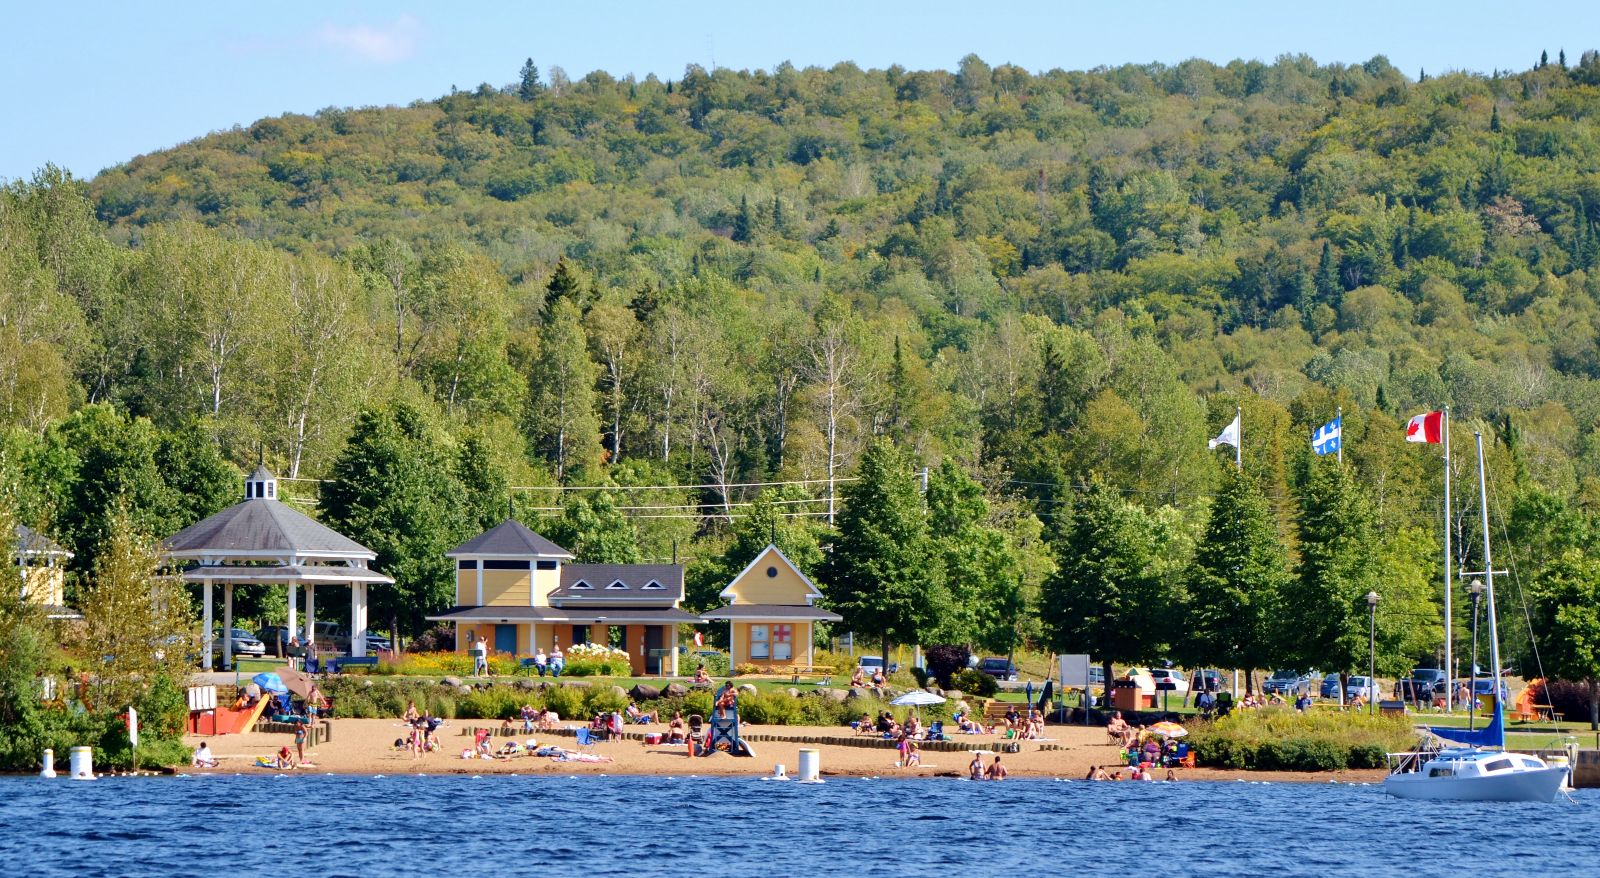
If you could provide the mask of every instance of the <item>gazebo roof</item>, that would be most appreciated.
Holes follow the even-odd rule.
[[[352,558],[372,560],[377,556],[373,551],[275,499],[262,497],[247,500],[223,510],[177,533],[164,542],[163,548],[168,557],[193,558],[212,556],[235,556],[246,557],[270,554],[290,554],[309,559],[347,560]]]
[[[51,555],[70,558],[72,554],[56,542],[25,525],[17,524],[15,528],[16,547],[19,554],[41,556]]]
[[[538,534],[514,519],[509,519],[447,552],[447,557],[478,556],[563,558],[570,559],[574,557],[570,552]]]

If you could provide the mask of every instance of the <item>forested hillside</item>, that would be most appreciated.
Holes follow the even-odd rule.
[[[391,526],[384,561],[417,560],[390,609],[441,604],[449,570],[428,555],[503,513],[507,486],[663,486],[650,491],[517,491],[520,513],[591,558],[694,558],[698,599],[772,532],[791,553],[815,558],[868,450],[888,473],[931,468],[926,586],[937,614],[881,623],[895,637],[979,640],[1001,649],[1016,633],[1141,659],[1189,640],[1163,628],[1139,640],[1106,605],[1134,612],[1198,601],[1253,620],[1252,644],[1206,640],[1195,661],[1282,642],[1292,621],[1329,604],[1364,637],[1368,585],[1392,597],[1379,624],[1393,663],[1431,654],[1438,637],[1438,450],[1402,441],[1407,416],[1450,405],[1464,487],[1473,428],[1487,432],[1500,505],[1525,574],[1594,541],[1588,518],[1600,505],[1600,130],[1600,58],[1591,52],[1513,72],[1407,77],[1380,57],[1361,65],[1197,61],[1039,74],[966,57],[957,72],[859,69],[687,70],[681,80],[542,77],[530,61],[516,81],[408,105],[271,118],[133,160],[83,184],[49,168],[0,195],[0,402],[18,508],[92,558],[97,537],[74,485],[152,467],[150,528],[178,523],[184,476],[155,461],[206,436],[236,465],[264,457],[287,477],[337,480],[333,494],[306,480],[290,489],[329,520],[359,530],[383,504],[411,504],[418,534]],[[1311,459],[1308,433],[1343,407],[1346,468]],[[111,430],[141,430],[151,451],[135,465],[88,454]],[[1252,602],[1230,575],[1229,539],[1282,597]],[[1231,477],[1232,456],[1205,445],[1243,407],[1244,479]],[[1477,553],[1470,497],[1455,523],[1463,559]],[[1347,631],[1328,630],[1318,649],[1351,651]],[[1222,534],[1212,498],[1244,527]],[[216,497],[216,467],[202,460],[203,492]],[[1108,533],[1126,558],[1094,555]],[[1136,567],[1118,598],[1103,583]],[[1339,543],[1303,554],[1301,540]]]

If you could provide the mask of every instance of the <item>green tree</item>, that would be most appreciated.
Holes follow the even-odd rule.
[[[454,473],[455,461],[450,440],[414,406],[399,402],[361,412],[343,451],[334,462],[330,479],[322,487],[319,509],[329,525],[376,552],[375,568],[396,579],[393,586],[372,589],[372,607],[375,618],[388,618],[392,627],[413,634],[425,627],[424,616],[452,606],[455,588],[454,564],[444,554],[470,534],[477,523],[469,520],[465,492]]]
[[[1309,462],[1310,472],[1301,490],[1300,502],[1298,575],[1284,589],[1280,616],[1273,623],[1280,640],[1279,654],[1302,669],[1327,668],[1338,671],[1343,685],[1350,672],[1364,664],[1368,651],[1368,592],[1377,591],[1381,598],[1387,590],[1379,570],[1380,543],[1371,506],[1346,464],[1322,458]]]
[[[1161,654],[1169,640],[1168,622],[1178,597],[1172,577],[1167,576],[1163,556],[1170,550],[1174,535],[1165,522],[1119,496],[1117,491],[1096,478],[1078,497],[1055,542],[1058,568],[1042,585],[1040,614],[1046,642],[1055,652],[1087,652],[1103,664],[1109,700],[1112,663],[1144,663]]]
[[[943,606],[941,572],[929,537],[927,516],[910,456],[887,439],[875,440],[861,457],[856,480],[846,485],[841,494],[845,506],[836,519],[838,535],[826,571],[826,594],[829,605],[840,614],[851,632],[879,639],[886,665],[891,642],[916,643],[933,627]]]
[[[1584,684],[1588,688],[1591,730],[1600,730],[1600,561],[1577,549],[1570,549],[1540,572],[1536,581],[1535,624],[1541,635],[1541,653],[1546,671],[1556,677]]]
[[[89,584],[78,604],[84,618],[85,640],[104,659],[91,679],[92,701],[102,709],[119,709],[136,702],[144,688],[160,678],[185,681],[200,643],[187,589],[174,577],[156,575],[159,561],[154,538],[139,529],[133,517],[119,505],[109,512],[107,538],[96,558]]]
[[[816,582],[824,568],[825,556],[821,547],[824,532],[805,517],[792,517],[786,513],[814,505],[806,502],[814,499],[798,486],[764,489],[729,529],[731,540],[711,563],[693,565],[686,584],[686,603],[691,610],[703,612],[721,605],[720,592],[770,544],[774,544],[804,573]]]
[[[520,71],[517,93],[520,100],[532,102],[544,91],[544,86],[540,79],[539,70],[530,56],[525,62]]]
[[[1188,582],[1185,633],[1174,643],[1185,665],[1255,668],[1265,667],[1273,660],[1280,615],[1277,608],[1291,577],[1283,541],[1272,512],[1255,479],[1242,475],[1230,467],[1224,471],[1221,488],[1213,501],[1206,530],[1197,547]]]
[[[539,353],[531,373],[527,431],[532,450],[553,464],[558,479],[565,478],[571,469],[597,464],[601,458],[598,421],[595,414],[594,389],[597,370],[589,356],[586,338],[578,308],[567,297],[556,301],[541,337]]]
[[[551,539],[571,552],[579,563],[610,564],[631,564],[640,562],[637,530],[627,515],[618,508],[610,492],[573,492],[564,503],[562,516],[546,526],[545,530]]]

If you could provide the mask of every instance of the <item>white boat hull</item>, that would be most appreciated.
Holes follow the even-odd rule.
[[[1384,792],[1398,798],[1445,801],[1535,802],[1553,802],[1566,781],[1569,769],[1565,766],[1550,767],[1479,776],[1451,776],[1431,777],[1422,772],[1391,774],[1384,781]]]

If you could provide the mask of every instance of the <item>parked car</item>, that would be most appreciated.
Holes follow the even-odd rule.
[[[858,667],[863,671],[863,676],[870,680],[871,676],[876,672],[884,669],[884,664],[881,656],[860,656],[858,659]],[[896,668],[892,665],[885,672],[886,675],[893,672]]]
[[[1280,669],[1274,672],[1263,684],[1262,688],[1265,693],[1291,697],[1310,693],[1314,675],[1293,670]]]
[[[1192,672],[1188,685],[1191,691],[1202,691],[1219,692],[1226,688],[1226,682],[1220,670],[1214,669],[1202,669]]]
[[[1432,668],[1414,668],[1408,676],[1397,681],[1395,685],[1395,696],[1402,700],[1414,702],[1427,702],[1436,697],[1442,697],[1449,680],[1442,669]]]
[[[1329,674],[1323,678],[1319,691],[1319,697],[1325,699],[1336,700],[1340,700],[1340,685],[1339,676],[1335,674]]]
[[[1009,659],[1001,657],[986,657],[979,663],[978,670],[1001,681],[1014,681],[1018,679],[1018,669]]]
[[[1176,670],[1159,668],[1148,671],[1157,691],[1169,691],[1181,695],[1190,691],[1190,685],[1181,672]],[[1163,688],[1163,684],[1170,684],[1171,688]]]
[[[253,634],[244,629],[234,628],[231,632],[231,642],[232,652],[234,656],[260,657],[266,654],[265,644]],[[223,634],[219,632],[212,638],[212,652],[220,657],[223,647]]]
[[[1470,685],[1474,696],[1490,695],[1494,690],[1493,679],[1481,677],[1474,680],[1463,678],[1457,681],[1457,686]],[[1502,704],[1508,703],[1510,698],[1508,686],[1502,681],[1500,690]]]

